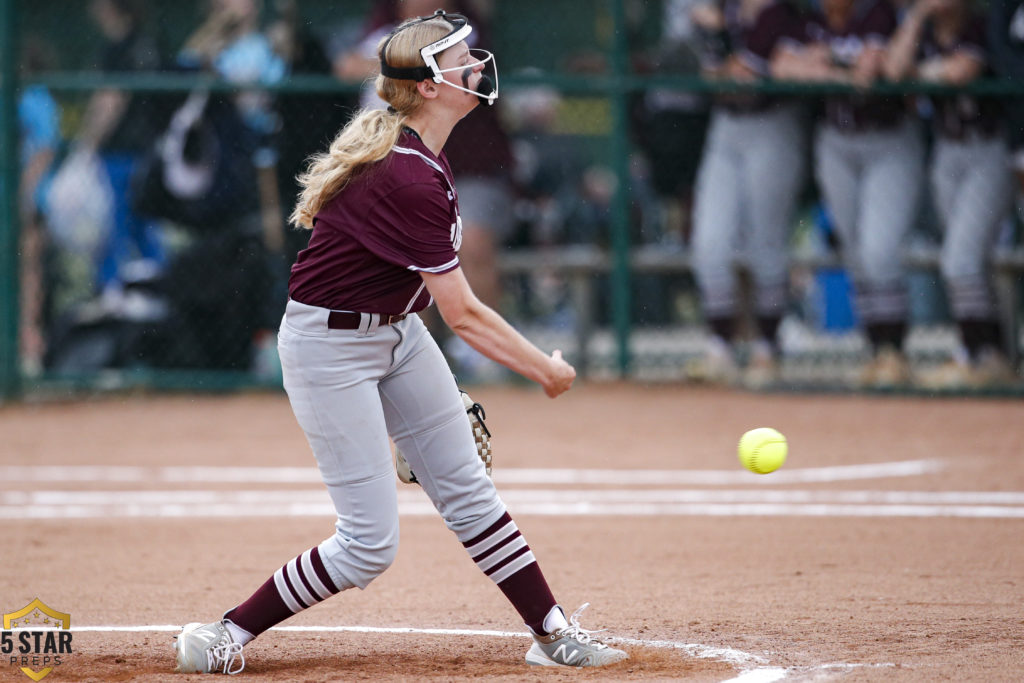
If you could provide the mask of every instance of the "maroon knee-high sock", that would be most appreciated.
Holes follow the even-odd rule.
[[[543,634],[543,620],[556,602],[533,554],[508,512],[482,533],[463,544],[480,569],[496,583],[521,616],[525,623],[537,634]]]
[[[256,637],[276,624],[338,592],[320,558],[318,548],[314,547],[296,557],[276,571],[253,595],[241,604],[225,613],[224,617]]]

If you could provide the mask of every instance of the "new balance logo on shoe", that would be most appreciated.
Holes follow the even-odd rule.
[[[572,665],[574,660],[579,656],[580,652],[578,649],[573,649],[571,653],[569,653],[566,645],[567,644],[563,643],[556,648],[553,654],[550,656],[557,661],[561,658],[561,663],[568,665]]]

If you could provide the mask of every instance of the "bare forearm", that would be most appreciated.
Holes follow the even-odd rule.
[[[127,105],[129,96],[117,91],[107,90],[95,93],[88,106],[83,125],[78,137],[79,142],[93,148],[98,147],[110,134],[123,114]]]
[[[445,320],[452,330],[470,346],[485,356],[527,378],[542,384],[547,380],[548,356],[529,341],[492,309],[478,302],[466,310],[457,320]]]
[[[898,81],[913,77],[915,73],[915,57],[924,23],[924,19],[919,13],[912,10],[907,15],[903,23],[889,44],[884,60],[883,71],[887,80]]]

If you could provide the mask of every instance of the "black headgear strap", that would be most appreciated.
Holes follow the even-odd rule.
[[[391,40],[401,31],[414,25],[438,18],[444,19],[454,26],[449,36],[469,22],[462,14],[450,14],[439,8],[433,14],[402,25],[393,30],[380,50],[380,68],[381,74],[389,78],[401,80],[412,80],[418,82],[433,78],[434,74],[430,67],[426,66],[410,67],[396,67],[389,65],[386,61],[386,53]]]

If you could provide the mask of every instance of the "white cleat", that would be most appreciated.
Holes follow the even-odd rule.
[[[611,647],[592,637],[593,632],[580,628],[579,616],[590,604],[586,603],[571,615],[568,626],[543,636],[533,635],[534,642],[526,654],[525,659],[529,664],[540,666],[595,667],[612,664],[626,659],[630,656],[626,652]]]
[[[182,631],[176,638],[174,646],[176,653],[177,664],[176,671],[184,673],[220,673],[232,675],[239,673],[244,669],[245,664],[242,644],[234,642],[223,621],[207,624],[191,623],[184,626]]]

